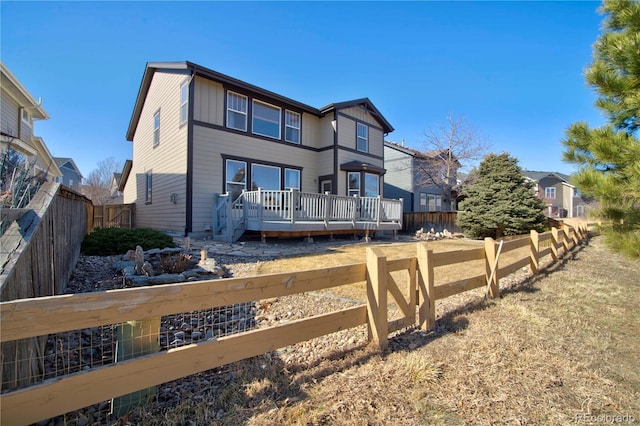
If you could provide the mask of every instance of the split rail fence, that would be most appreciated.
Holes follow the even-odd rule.
[[[500,243],[488,238],[480,248],[435,253],[429,249],[429,243],[417,243],[417,256],[388,260],[378,247],[367,248],[366,262],[329,268],[242,278],[235,278],[19,300],[0,303],[0,316],[2,327],[0,341],[5,342],[112,324],[157,318],[166,315],[225,306],[320,290],[345,285],[366,282],[367,303],[337,311],[178,347],[46,380],[0,394],[1,415],[0,424],[8,425],[33,423],[117,397],[335,332],[367,324],[369,341],[383,349],[387,346],[389,333],[418,324],[424,331],[435,328],[435,302],[458,293],[486,286],[489,297],[499,296],[498,280],[526,266],[534,273],[538,271],[542,257],[551,256],[552,262],[571,254],[573,248],[587,238],[586,224],[575,227],[566,227],[539,234],[533,230],[529,236]],[[434,269],[483,259],[486,266],[481,274],[453,282],[434,282]],[[392,321],[388,317],[388,293],[392,296],[403,316]],[[524,255],[509,258],[509,264],[501,260],[503,254],[515,250]],[[400,283],[394,271],[406,271],[407,282]]]

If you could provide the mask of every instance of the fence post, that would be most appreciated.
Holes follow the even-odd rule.
[[[552,236],[551,245],[551,252],[552,258],[554,262],[558,260],[559,258],[558,252],[559,240],[559,236],[558,229],[554,227],[554,228],[551,229]]]
[[[427,250],[427,243],[419,243],[417,248],[418,272],[418,290],[420,295],[419,314],[419,326],[426,331],[432,331],[435,327],[435,300],[434,277],[433,254],[432,250]]]
[[[563,245],[564,249],[563,256],[567,256],[565,255],[568,254],[570,249],[569,244],[570,243],[569,238],[568,228],[567,227],[563,227],[562,229],[563,233]]]
[[[388,345],[387,299],[387,267],[386,256],[377,248],[367,247],[366,252],[367,299],[368,333],[369,341],[375,344],[381,349],[385,349]]]
[[[498,266],[496,263],[496,256],[497,250],[496,245],[496,241],[489,237],[485,237],[485,275],[489,288],[489,295],[493,298],[499,297],[499,279]],[[495,272],[491,273],[495,266]],[[492,281],[489,283],[489,278]]]
[[[530,234],[530,263],[529,268],[531,274],[536,274],[539,269],[538,257],[539,249],[539,235],[537,231],[531,229]]]

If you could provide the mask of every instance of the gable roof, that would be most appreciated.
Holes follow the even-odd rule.
[[[330,104],[320,109],[320,112],[325,115],[332,111],[356,106],[360,106],[364,108],[379,121],[382,126],[385,133],[389,133],[394,131],[394,129],[391,125],[368,98],[361,98],[358,99]]]
[[[539,181],[545,178],[550,177],[554,177],[564,182],[569,183],[569,179],[570,179],[569,175],[563,174],[558,172],[536,171],[523,170],[524,175],[532,180]]]
[[[181,62],[147,62],[127,132],[126,139],[132,141],[155,72],[159,70],[182,70],[193,76],[200,76],[259,96],[293,106],[305,112],[321,117],[334,110],[362,104],[381,124],[386,133],[393,132],[393,128],[368,98],[364,98],[327,105],[321,110],[262,88],[188,61]]]
[[[425,152],[406,147],[395,142],[385,141],[384,146],[404,153],[418,159],[429,160],[440,158],[442,158],[448,154],[448,151],[443,149],[441,150],[425,151]],[[458,165],[461,166],[458,160],[453,155],[453,157]]]
[[[0,62],[1,80],[1,87],[17,100],[21,107],[25,108],[31,113],[33,118],[38,119],[48,119],[50,118],[46,111],[43,109],[41,101],[37,102],[33,97],[13,74],[9,70],[2,62]]]
[[[55,162],[58,167],[65,167],[65,168],[73,170],[82,178],[83,176],[75,163],[72,158],[64,157],[53,157],[53,158]],[[68,162],[71,167],[65,166]]]

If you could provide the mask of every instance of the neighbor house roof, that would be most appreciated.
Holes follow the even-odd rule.
[[[424,151],[426,152],[416,150],[394,142],[389,141],[385,141],[384,144],[385,146],[399,151],[412,156],[418,159],[423,159],[427,160],[439,158],[445,158],[449,151],[442,149],[443,150]],[[453,156],[459,166],[460,164],[457,159]]]
[[[200,76],[211,79],[256,95],[278,101],[295,107],[305,112],[321,117],[334,110],[359,105],[363,106],[378,119],[386,133],[393,131],[393,128],[368,98],[364,98],[331,104],[319,109],[313,107],[251,84],[207,68],[188,61],[180,62],[151,62],[147,63],[142,79],[127,132],[126,136],[127,140],[132,141],[154,74],[158,70],[182,70],[187,71],[193,76]]]
[[[557,172],[535,171],[523,170],[524,175],[533,180],[539,181],[547,177],[554,177],[564,182],[569,183],[569,179],[570,179],[569,175]]]
[[[83,176],[75,163],[72,158],[66,157],[53,157],[53,158],[56,163],[58,167],[63,167],[66,163],[70,163],[72,167],[71,168],[76,171],[77,174],[82,178]]]

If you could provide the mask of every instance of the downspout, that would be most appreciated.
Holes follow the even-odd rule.
[[[187,164],[186,177],[185,222],[185,236],[188,236],[193,229],[193,192],[193,163],[194,153],[193,147],[194,107],[194,101],[195,85],[193,80],[195,75],[195,70],[191,67],[191,77],[188,84],[189,90],[188,100],[187,137]]]
[[[333,143],[334,147],[333,151],[334,161],[333,174],[332,190],[333,194],[339,195],[338,192],[338,138],[337,134],[338,130],[338,117],[337,110],[334,109],[334,113],[333,122],[335,123],[335,127],[333,130]]]

